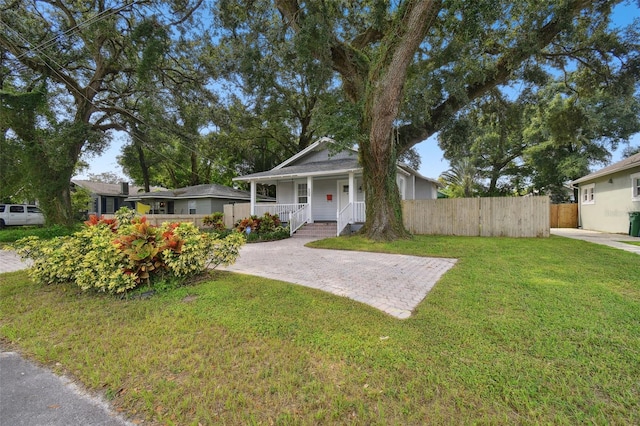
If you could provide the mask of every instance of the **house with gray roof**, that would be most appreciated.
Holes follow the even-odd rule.
[[[365,202],[366,194],[363,189],[362,170],[356,150],[348,149],[334,153],[330,146],[336,142],[326,137],[320,139],[292,157],[268,171],[237,177],[234,181],[249,182],[251,187],[250,194],[251,214],[261,215],[266,212],[278,214],[281,220],[289,223],[292,232],[306,223],[321,222],[336,222],[338,236],[349,226],[362,223],[366,220]],[[425,177],[405,164],[397,163],[397,182],[401,198],[408,200],[437,198],[437,191],[439,184],[436,180]],[[276,186],[276,203],[262,203],[256,198],[257,189],[259,184]]]
[[[250,193],[225,186],[217,184],[203,184],[199,185],[169,190],[163,190],[139,193],[133,194],[125,200],[132,203],[139,202],[151,206],[151,212],[154,214],[202,214],[206,215],[216,212],[223,212],[225,204],[231,204],[241,202],[246,203],[250,201]],[[259,197],[258,199],[263,202],[276,201],[268,197]]]
[[[89,206],[87,214],[95,214],[99,216],[106,214],[112,214],[122,207],[135,208],[135,203],[126,201],[130,194],[145,191],[143,187],[132,185],[126,182],[122,182],[117,184],[111,184],[86,180],[73,179],[71,182],[71,190],[73,191],[78,187],[83,188],[91,194],[92,201]]]
[[[579,226],[584,229],[615,233],[628,233],[630,221],[629,213],[640,211],[640,152],[602,169],[573,181],[572,184],[579,188]]]

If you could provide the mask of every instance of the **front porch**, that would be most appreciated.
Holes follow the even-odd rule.
[[[292,235],[307,223],[311,224],[315,222],[311,203],[293,203],[289,204],[275,203],[252,203],[251,208],[251,215],[263,216],[266,213],[277,214],[282,222],[288,223],[290,230],[290,235]],[[337,212],[335,217],[336,229],[336,236],[341,235],[349,225],[365,222],[366,218],[365,201],[356,201],[347,204]]]
[[[337,226],[336,235],[340,235],[350,224],[362,223],[366,220],[365,207],[365,197],[361,175],[353,171],[346,171],[339,174],[334,173],[309,176],[296,176],[292,175],[255,179],[250,179],[250,214],[260,216],[266,213],[278,214],[280,220],[289,224],[291,235],[307,223],[322,222],[335,222]],[[258,184],[265,184],[276,185],[276,203],[264,203],[257,200],[257,190]]]

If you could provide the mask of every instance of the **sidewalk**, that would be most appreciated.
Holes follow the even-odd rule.
[[[634,237],[624,234],[614,234],[580,229],[568,228],[553,228],[549,231],[554,235],[591,242],[592,243],[604,245],[634,253],[640,255],[640,246],[625,243],[621,241],[628,241],[640,243],[640,237]]]
[[[4,352],[0,347],[0,424],[10,426],[71,426],[75,425],[110,426],[129,426],[134,425],[115,413],[111,412],[106,402],[83,391],[67,378],[59,376],[24,359],[18,354],[14,352]]]
[[[28,268],[30,264],[27,262],[23,262],[19,256],[14,252],[10,250],[4,250],[0,247],[0,274],[8,272],[12,272]]]

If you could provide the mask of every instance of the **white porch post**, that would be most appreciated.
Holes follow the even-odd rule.
[[[255,215],[256,194],[257,190],[257,186],[255,181],[251,179],[250,184],[250,215]]]
[[[349,202],[351,210],[351,215],[352,221],[351,219],[350,223],[353,223],[355,203],[354,204],[355,198],[355,184],[354,173],[350,172],[348,176],[349,194]]]
[[[314,222],[313,215],[312,201],[313,189],[313,179],[310,175],[307,178],[307,194],[308,212],[309,218],[308,216],[308,220],[309,224]]]

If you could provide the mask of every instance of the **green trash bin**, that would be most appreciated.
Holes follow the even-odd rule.
[[[629,236],[640,237],[640,212],[630,212],[629,214],[630,218],[629,232]]]

